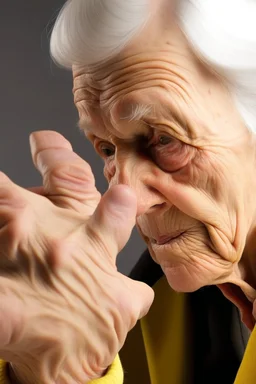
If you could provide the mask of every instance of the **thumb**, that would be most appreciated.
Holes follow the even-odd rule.
[[[94,211],[100,198],[100,195],[95,186],[95,180],[89,164],[73,152],[71,145],[61,134],[53,131],[34,132],[30,137],[30,143],[32,156],[34,164],[43,177],[44,193],[48,197],[59,206],[71,208],[91,216]]]
[[[94,214],[90,219],[88,223],[89,236],[95,241],[98,246],[106,252],[106,256],[111,256],[115,261],[117,255],[127,242],[128,241],[135,223],[137,208],[137,201],[136,196],[132,190],[132,189],[125,185],[118,185],[109,189],[102,198]]]

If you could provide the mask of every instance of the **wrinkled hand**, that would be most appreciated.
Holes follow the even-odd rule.
[[[136,210],[136,199],[132,191],[126,186],[117,186],[110,189],[102,198],[96,189],[93,175],[88,164],[73,152],[69,143],[59,134],[50,131],[35,133],[31,139],[32,152],[34,164],[42,174],[45,193],[47,197],[28,191],[16,185],[4,174],[0,176],[0,358],[10,361],[17,378],[24,384],[44,383],[51,384],[85,383],[102,375],[112,362],[123,344],[128,332],[142,316],[146,314],[153,300],[153,291],[145,285],[134,281],[117,272],[115,262],[117,254],[127,242],[135,222]]]

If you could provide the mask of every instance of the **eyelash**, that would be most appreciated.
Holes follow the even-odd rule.
[[[143,145],[142,145],[147,151],[151,149],[150,148],[158,146],[162,147],[166,146],[172,142],[173,141],[173,137],[169,135],[162,133],[156,136],[154,135],[150,140],[146,137],[143,137],[142,142],[143,140]],[[114,155],[115,151],[115,147],[111,143],[105,142],[100,142],[96,144],[96,149],[100,156],[106,159],[111,157]],[[104,150],[109,151],[113,150],[113,153],[108,155],[104,152]],[[161,139],[165,140],[166,138],[168,142],[162,142],[161,144]],[[145,143],[146,139],[149,142]]]
[[[96,145],[96,149],[100,156],[105,159],[108,158],[109,158],[114,155],[115,151],[115,147],[111,144],[107,142],[100,142]],[[108,154],[104,153],[104,148],[107,152],[107,150],[113,151],[114,152],[110,155],[106,155]]]
[[[158,146],[158,145],[163,147],[169,144],[173,141],[173,137],[169,135],[162,133],[161,133],[158,135],[153,136],[151,140],[149,142],[147,147],[149,148],[152,147]],[[165,142],[161,143],[161,138],[166,139],[167,139],[167,142]]]

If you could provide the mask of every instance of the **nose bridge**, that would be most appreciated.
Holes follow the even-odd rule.
[[[136,193],[137,199],[137,214],[138,216],[144,213],[155,204],[157,204],[156,199],[156,195],[152,191],[152,187],[147,183],[145,175],[149,172],[146,162],[136,156],[120,156],[116,155],[116,167],[115,174],[112,180],[111,184],[124,184],[129,186]]]
[[[130,186],[131,188],[136,189],[136,185],[139,181],[139,174],[140,166],[134,157],[130,156],[124,157],[126,156],[117,156],[116,159],[116,175],[118,182],[118,184],[125,184]]]
[[[131,156],[122,156],[118,154],[116,154],[115,161],[115,173],[111,181],[111,184],[124,184],[130,186],[133,190],[137,191],[136,190],[139,186],[140,178],[139,174],[140,166],[142,165],[137,164],[137,161]]]

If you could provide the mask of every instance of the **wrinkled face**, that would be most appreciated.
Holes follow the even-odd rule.
[[[161,31],[152,27],[115,59],[105,66],[89,72],[74,67],[74,88],[75,102],[79,112],[81,126],[105,163],[104,172],[110,185],[121,183],[129,185],[136,193],[138,201],[137,226],[147,245],[154,260],[161,265],[170,285],[177,291],[193,291],[204,285],[217,284],[233,280],[239,273],[239,264],[248,234],[253,223],[255,206],[253,193],[255,161],[255,141],[242,122],[231,97],[221,79],[207,69],[188,48],[185,38],[174,24],[171,31],[167,28]]]

